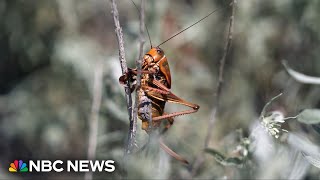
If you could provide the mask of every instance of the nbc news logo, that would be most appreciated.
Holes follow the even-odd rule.
[[[26,164],[27,163],[25,163],[21,160],[17,161],[19,160],[14,160],[14,162],[12,163],[10,163],[9,172],[28,172],[28,168]]]
[[[15,160],[10,164],[9,168],[9,172],[50,172],[52,171],[57,172],[61,172],[65,170],[65,168],[67,172],[111,172],[115,171],[115,167],[114,163],[116,163],[112,160],[78,160],[70,161],[72,160],[67,160],[65,166],[63,161],[61,160],[49,161],[51,160],[40,160],[32,161],[34,160],[29,160],[29,166],[21,160]]]

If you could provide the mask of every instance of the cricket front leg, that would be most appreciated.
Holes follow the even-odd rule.
[[[126,86],[128,81],[130,82],[130,87],[131,93],[135,90],[136,86],[136,84],[134,83],[137,78],[138,71],[135,67],[135,69],[128,68],[128,71],[126,73],[119,77],[119,83],[124,86]],[[155,72],[156,71],[148,70],[140,70],[141,74],[154,74]]]
[[[130,77],[135,76],[137,75],[139,71],[138,72],[137,68],[133,69],[132,68],[128,68],[128,71],[124,74],[121,76],[120,76],[119,80],[121,83],[129,79]],[[141,74],[154,74],[155,72],[156,71],[148,70],[140,70]]]
[[[135,78],[138,73],[138,71],[135,67],[135,69],[128,68],[128,71],[126,73],[119,77],[119,83],[123,85],[129,80]],[[153,74],[155,73],[154,71],[144,70],[139,71],[142,73],[140,74]]]

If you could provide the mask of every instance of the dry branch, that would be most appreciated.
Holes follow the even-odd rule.
[[[216,116],[219,105],[221,93],[222,86],[224,79],[223,80],[224,74],[224,68],[226,60],[226,58],[230,49],[232,42],[233,29],[234,21],[234,16],[235,6],[236,0],[233,0],[232,4],[232,10],[229,22],[229,27],[228,31],[227,42],[224,48],[224,52],[222,57],[219,62],[220,66],[219,67],[219,71],[218,80],[216,86],[216,88],[213,100],[215,100],[214,101],[211,118],[210,117],[209,124],[207,134],[204,145],[205,148],[207,148],[209,143],[211,139],[212,131],[214,123],[216,120]]]
[[[141,74],[142,62],[144,47],[143,49],[145,41],[144,36],[145,24],[144,26],[145,16],[145,0],[141,0],[140,10],[139,17],[139,22],[140,20],[139,27],[140,30],[139,35],[139,53],[138,58],[136,61],[136,66],[138,71],[137,76],[137,85],[136,83],[137,89],[135,98],[135,102],[133,114],[133,132],[134,132],[133,136],[135,136],[135,134],[137,126],[138,108],[139,100],[138,95],[138,91],[141,85]],[[134,145],[136,145],[136,142],[134,142]]]
[[[91,109],[91,114],[88,122],[89,126],[88,150],[87,159],[92,160],[94,160],[96,156],[97,141],[98,131],[98,127],[99,113],[101,105],[102,96],[103,80],[103,65],[102,61],[98,61],[95,67],[94,76],[93,89],[92,93],[93,95],[93,99]],[[91,180],[92,178],[92,172],[88,172],[84,175],[86,180]]]
[[[118,42],[119,50],[119,59],[122,71],[123,74],[127,73],[128,70],[126,62],[125,55],[124,45],[122,29],[120,25],[119,19],[119,15],[117,7],[115,0],[111,0],[112,12],[115,26],[115,30]],[[135,132],[134,123],[132,116],[133,111],[132,104],[132,99],[131,94],[129,81],[128,81],[126,86],[125,87],[125,95],[127,106],[129,118],[129,122],[130,122],[128,137],[125,150],[125,154],[130,154],[135,144],[134,136]]]
[[[215,88],[215,92],[213,100],[214,104],[213,105],[211,116],[209,120],[208,128],[206,138],[205,136],[204,149],[206,149],[207,148],[211,139],[213,126],[216,121],[217,112],[218,112],[221,93],[222,86],[224,79],[223,80],[224,73],[224,69],[228,53],[230,50],[232,42],[234,19],[235,10],[236,0],[233,0],[231,4],[232,10],[229,22],[229,25],[227,37],[227,41],[225,45],[224,50],[222,57],[219,62],[219,67],[218,80]],[[193,177],[198,170],[199,168],[203,163],[204,161],[204,155],[202,151],[196,159],[191,172],[191,174]]]

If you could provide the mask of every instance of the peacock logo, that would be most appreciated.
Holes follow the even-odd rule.
[[[28,172],[28,168],[26,163],[25,163],[21,160],[14,160],[13,163],[10,163],[9,172]]]

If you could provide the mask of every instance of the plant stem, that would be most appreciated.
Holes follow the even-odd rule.
[[[125,57],[125,53],[123,37],[122,29],[120,25],[119,19],[119,15],[117,7],[115,0],[111,0],[112,12],[115,26],[115,30],[118,42],[119,50],[119,59],[123,75],[124,74],[128,72],[128,70],[127,65]],[[125,95],[127,106],[129,118],[129,123],[130,123],[128,136],[126,145],[125,150],[125,154],[129,154],[131,153],[134,146],[134,135],[135,133],[133,116],[132,115],[133,111],[132,104],[132,100],[130,86],[129,80],[124,88],[125,88]]]
[[[236,0],[232,0],[232,3],[230,4],[232,8],[231,16],[230,16],[228,32],[227,37],[227,41],[225,45],[224,50],[222,57],[219,62],[220,66],[219,65],[218,79],[215,90],[215,92],[213,100],[214,101],[210,119],[209,118],[207,134],[205,138],[204,145],[204,149],[208,148],[209,143],[211,140],[212,134],[212,130],[216,121],[216,118],[219,107],[221,92],[222,86],[224,79],[223,80],[224,73],[224,69],[228,53],[229,53],[232,43],[233,32],[234,20],[235,8]],[[198,170],[202,165],[205,159],[204,158],[204,152],[201,152],[197,157],[195,161],[191,170],[191,176],[194,177]]]
[[[88,150],[87,159],[90,160],[94,160],[96,156],[97,141],[98,131],[98,125],[99,115],[101,104],[102,97],[103,79],[103,65],[102,61],[98,61],[96,65],[94,73],[93,91],[93,99],[91,109],[91,114],[88,122],[89,126]],[[92,180],[92,176],[93,176],[92,172],[86,172],[85,177],[86,180]]]

